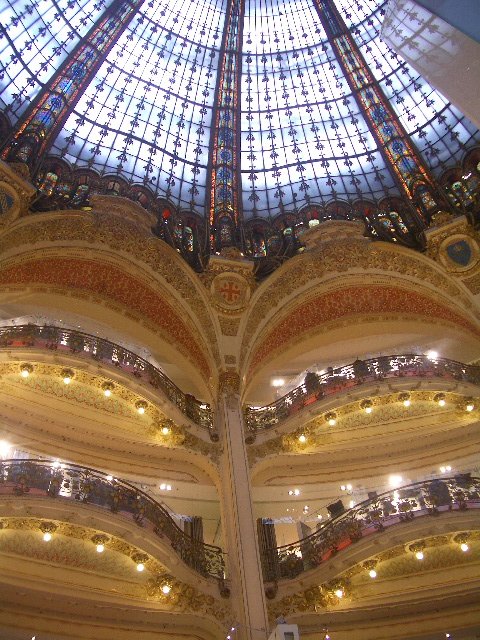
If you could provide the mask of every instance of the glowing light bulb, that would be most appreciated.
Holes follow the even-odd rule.
[[[52,538],[52,534],[48,532],[45,532],[43,535],[43,539],[45,542],[49,542]]]
[[[371,406],[367,406],[366,408],[365,406],[365,412],[368,414],[372,413],[373,409]]]
[[[294,489],[294,495],[296,496],[300,495],[300,490],[298,489]]]
[[[25,369],[22,369],[21,372],[21,376],[25,378],[29,377],[30,373],[29,370]]]
[[[469,412],[473,411],[475,407],[473,403],[468,403],[466,406],[466,411]]]
[[[167,427],[163,427],[161,431],[162,434],[164,435],[168,435],[170,433],[170,429]]]
[[[107,387],[104,391],[105,398],[106,397],[111,397],[112,393],[112,391],[108,388]]]
[[[63,379],[63,381],[65,385],[69,385],[71,382],[71,377],[67,375]]]
[[[96,551],[99,553],[103,553],[105,549],[105,546],[102,544],[97,544],[96,547]]]
[[[405,407],[409,407],[411,404],[411,400],[409,399],[405,399],[403,403]]]
[[[401,475],[393,474],[389,476],[389,484],[391,488],[395,488],[399,487],[403,483],[403,479]]]
[[[10,454],[12,447],[12,446],[9,442],[4,440],[0,440],[0,458],[4,458],[3,459],[7,458]]]
[[[377,572],[373,569],[372,568],[369,572],[369,576],[373,579],[377,577]]]
[[[339,588],[335,590],[335,594],[338,598],[342,598],[344,594],[343,590]]]
[[[336,419],[334,418],[330,418],[328,421],[329,426],[335,426],[336,424]]]
[[[110,482],[113,481],[113,476],[111,475],[107,475],[106,479]]]
[[[305,435],[303,434],[301,434],[298,439],[300,443],[305,443],[307,439]]]
[[[467,543],[462,543],[460,546],[460,547],[463,552],[467,552],[469,549],[469,547]]]
[[[138,563],[136,567],[137,571],[139,572],[143,572],[145,568],[144,564],[142,563]]]
[[[446,403],[446,401],[444,399],[440,399],[438,402],[439,406],[444,407]]]
[[[419,560],[423,560],[424,559],[424,555],[423,551],[418,551],[415,553],[415,557]]]
[[[141,415],[143,415],[145,412],[145,407],[141,406],[140,405],[137,409],[138,413]]]
[[[433,350],[429,350],[426,354],[427,358],[431,360],[435,360],[438,359],[439,355],[437,351]]]
[[[170,585],[166,584],[164,584],[161,589],[162,589],[163,594],[168,595],[170,593],[171,589]]]

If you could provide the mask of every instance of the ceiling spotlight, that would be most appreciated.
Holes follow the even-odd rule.
[[[337,416],[335,412],[330,412],[325,415],[325,419],[329,425],[330,426],[336,426]]]
[[[170,428],[165,426],[161,429],[162,436],[163,435],[168,435],[170,432]]]
[[[438,352],[434,350],[428,350],[426,354],[427,358],[431,360],[437,360],[439,356]]]
[[[96,551],[99,553],[103,553],[105,549],[105,546],[102,544],[97,544],[96,547]]]
[[[402,485],[403,481],[403,477],[397,474],[393,474],[389,476],[389,486],[394,489],[399,487]]]
[[[399,395],[399,400],[404,403],[402,404],[406,407],[409,407],[411,404],[411,397],[409,393],[405,392],[404,392],[400,394]]]
[[[95,534],[91,539],[94,544],[96,545],[96,549],[97,553],[104,553],[106,543],[109,541],[109,537],[103,534]]]
[[[111,397],[114,387],[115,386],[111,383],[107,382],[102,385],[103,392],[105,397]]]
[[[9,442],[4,440],[0,440],[0,458],[5,459],[9,457],[11,452],[12,446]]]
[[[305,435],[303,434],[301,434],[298,438],[299,442],[303,444],[304,443],[308,440],[307,439]]]
[[[369,572],[369,577],[373,579],[377,577],[377,573],[375,569],[371,569]]]
[[[368,399],[364,399],[360,404],[360,407],[368,414],[370,414],[373,410],[373,404],[372,400]]]
[[[29,376],[33,371],[33,367],[31,364],[25,363],[20,366],[20,375],[25,378],[29,377]]]
[[[339,588],[334,591],[336,592],[334,592],[337,597],[341,599],[344,595],[344,593],[343,589]]]
[[[475,405],[474,402],[472,398],[469,398],[465,400],[465,409],[467,412],[471,412],[475,409]]]
[[[420,541],[412,544],[409,546],[409,550],[413,553],[416,559],[420,561],[424,559],[424,553],[425,543]]]
[[[434,401],[438,403],[439,406],[444,407],[446,403],[446,397],[444,393],[439,393],[434,396]]]
[[[135,406],[139,414],[142,415],[145,413],[147,406],[148,406],[146,402],[141,400],[136,402]]]
[[[42,531],[43,535],[43,539],[46,543],[47,542],[51,541],[52,537],[52,534],[56,531],[57,527],[54,523],[50,522],[43,522],[40,526],[40,530]]]
[[[74,375],[74,372],[70,369],[66,369],[62,370],[61,375],[63,379],[64,384],[66,385],[70,384]]]
[[[280,387],[284,385],[285,383],[285,379],[283,378],[273,378],[271,382],[271,386],[276,387]]]
[[[164,584],[161,588],[163,594],[167,595],[169,594],[171,590],[171,586],[167,584]]]
[[[131,556],[136,565],[136,570],[139,572],[143,572],[145,568],[145,563],[149,560],[149,556],[145,554],[140,552],[136,552]]]
[[[453,539],[456,543],[460,545],[461,552],[465,552],[469,551],[469,546],[467,542],[469,538],[469,534],[465,532],[466,533],[460,533],[456,535]]]

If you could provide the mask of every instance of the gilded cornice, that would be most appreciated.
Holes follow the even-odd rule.
[[[66,386],[62,381],[64,366],[41,363],[35,363],[34,374],[26,378],[19,378],[19,362],[0,362],[0,391],[7,391],[12,399],[19,390],[27,389],[36,394],[40,394],[91,408],[103,413],[127,419],[118,423],[117,429],[138,437],[139,431],[143,430],[146,439],[166,449],[182,449],[207,456],[215,464],[220,456],[219,446],[189,433],[185,427],[176,424],[170,419],[152,402],[146,402],[147,407],[144,415],[140,419],[135,406],[139,400],[146,401],[142,396],[115,382],[112,397],[105,398],[102,387],[109,379],[73,367],[74,377],[72,383]],[[163,433],[166,428],[169,433]]]
[[[380,396],[368,395],[373,402],[373,412],[367,415],[360,407],[360,401],[349,402],[321,411],[317,417],[306,416],[305,422],[299,421],[291,432],[277,436],[274,428],[266,431],[271,434],[271,438],[261,443],[248,447],[248,457],[251,468],[262,459],[280,455],[308,455],[351,440],[355,437],[354,430],[360,430],[362,439],[371,438],[371,430],[379,427],[383,429],[382,441],[386,443],[388,435],[383,427],[390,425],[394,433],[397,425],[405,426],[407,420],[410,434],[415,420],[420,420],[423,426],[422,419],[434,417],[438,410],[433,400],[438,390],[432,391],[409,391],[411,405],[407,409],[399,399],[399,392]],[[466,396],[453,392],[446,392],[445,397],[448,409],[442,409],[442,418],[452,426],[458,423],[463,426],[478,421],[479,412],[478,408],[470,413],[466,413],[464,407]],[[329,426],[325,416],[332,412],[336,414],[336,423],[334,427]],[[303,443],[299,441],[299,435],[304,435],[307,440]],[[452,433],[452,441],[459,437],[456,433]],[[406,447],[410,445],[410,441],[405,441]],[[415,445],[420,451],[421,443]],[[401,449],[397,446],[397,452],[401,454]],[[374,451],[376,445],[371,445]]]
[[[209,345],[216,363],[221,361],[211,313],[202,288],[196,276],[172,248],[128,220],[124,220],[116,215],[103,212],[92,213],[69,211],[53,213],[32,215],[9,227],[0,236],[0,253],[5,255],[22,246],[34,247],[43,244],[60,242],[64,244],[86,243],[90,245],[102,245],[113,251],[116,255],[127,254],[135,261],[147,265],[152,272],[160,276],[170,287],[177,297],[187,302],[199,324],[203,333],[202,342]]]
[[[475,544],[474,558],[469,554],[462,553],[455,541],[456,534],[438,535],[422,538],[422,543],[425,547],[425,559],[420,563],[410,550],[408,544],[397,545],[382,552],[353,564],[345,570],[339,570],[333,580],[326,584],[315,585],[304,588],[296,582],[297,592],[274,600],[267,604],[270,618],[275,619],[278,615],[293,616],[304,613],[321,613],[339,608],[345,602],[356,602],[360,607],[365,588],[374,584],[368,574],[369,569],[374,567],[377,572],[377,579],[385,583],[412,576],[418,576],[428,572],[450,569],[478,561],[480,530],[468,531],[468,541]],[[345,596],[341,599],[335,596],[334,590],[338,585],[342,588]]]
[[[231,619],[231,613],[227,604],[211,595],[203,593],[194,586],[181,581],[169,573],[166,567],[150,554],[118,537],[84,526],[61,521],[54,521],[33,517],[0,517],[0,528],[2,532],[2,553],[13,553],[37,560],[110,575],[113,579],[117,578],[116,589],[122,588],[121,595],[141,600],[158,602],[167,611],[195,613],[205,615],[225,623]],[[46,524],[55,526],[55,538],[60,537],[51,544],[34,544],[35,540],[29,536],[24,540],[4,535],[9,531],[21,531],[40,535],[41,527]],[[146,572],[150,573],[151,577],[140,580],[136,583],[133,579],[136,573],[133,562],[137,555],[142,557]],[[105,552],[100,555],[95,550],[93,539],[99,535],[105,539]],[[68,543],[73,540],[84,541],[87,545],[74,545]],[[167,583],[171,591],[166,595],[161,588]]]
[[[420,280],[424,286],[435,289],[454,300],[475,316],[480,318],[480,314],[474,307],[474,303],[462,286],[456,282],[437,265],[416,252],[380,242],[369,242],[362,238],[348,238],[329,242],[293,258],[278,269],[255,294],[250,305],[251,310],[246,321],[241,351],[241,362],[244,363],[248,347],[264,320],[278,308],[283,306],[289,297],[289,307],[300,302],[306,294],[311,295],[312,289],[317,288],[322,280],[326,281],[331,277],[348,272],[364,275],[367,271],[376,271],[391,275],[396,274],[411,281],[413,290],[417,287]]]
[[[5,215],[0,217],[0,228],[4,225],[8,225],[14,219],[27,213],[30,203],[35,195],[36,191],[35,187],[28,181],[29,177],[28,168],[20,163],[16,164],[10,164],[0,161],[0,190],[2,186],[15,199],[11,210]]]

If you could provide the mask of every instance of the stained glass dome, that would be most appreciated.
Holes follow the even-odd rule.
[[[380,32],[386,3],[379,0],[189,0],[136,2],[132,0],[7,0],[0,13],[0,106],[5,118],[7,145],[11,143],[10,131],[22,131],[37,98],[77,55],[76,74],[61,86],[72,93],[66,101],[50,102],[50,129],[43,128],[38,136],[48,152],[35,169],[42,180],[55,157],[73,170],[119,179],[123,190],[135,186],[150,202],[160,199],[173,209],[214,223],[220,217],[230,215],[235,222],[300,215],[302,211],[336,206],[345,212],[355,210],[355,203],[389,201],[413,195],[397,167],[416,163],[434,181],[450,169],[461,167],[466,154],[480,142],[478,129],[383,41]],[[362,91],[375,84],[376,105],[369,114]],[[109,12],[117,17],[102,26],[101,19]],[[93,44],[87,55],[82,47],[89,39]],[[452,195],[444,204],[456,205]]]

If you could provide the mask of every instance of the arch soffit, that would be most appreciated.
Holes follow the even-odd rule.
[[[33,290],[40,294],[54,294],[58,304],[69,310],[72,297],[84,300],[87,293],[90,302],[103,304],[102,317],[104,323],[109,313],[122,315],[133,321],[149,327],[165,342],[164,347],[171,350],[174,346],[174,354],[193,364],[197,374],[207,383],[212,374],[212,358],[204,337],[185,310],[156,277],[149,276],[137,266],[117,255],[95,252],[86,253],[77,249],[64,247],[46,249],[42,251],[28,251],[14,257],[4,259],[0,265],[0,287],[7,291],[12,288]]]
[[[187,317],[191,324],[201,331],[204,348],[211,352],[210,357],[218,364],[219,356],[214,318],[210,310],[207,293],[196,275],[172,247],[152,235],[143,220],[137,221],[119,215],[117,199],[104,196],[99,201],[102,208],[96,208],[95,212],[56,211],[18,219],[0,235],[0,252],[7,258],[19,252],[20,247],[35,247],[36,251],[58,244],[82,250],[82,256],[88,252],[92,258],[107,255],[128,273],[133,273],[147,284],[153,282],[164,291],[169,301],[179,307],[182,317]],[[114,202],[110,207],[109,199]]]
[[[182,427],[169,423],[170,433],[166,436],[161,436],[161,426],[165,424],[162,413],[151,405],[142,417],[136,412],[132,399],[136,394],[126,389],[117,389],[113,398],[106,398],[95,384],[95,376],[77,371],[72,384],[66,387],[61,380],[62,365],[35,365],[41,371],[25,380],[12,371],[19,365],[0,362],[0,372],[3,382],[0,389],[2,433],[19,447],[49,457],[53,455],[79,464],[99,468],[121,477],[157,479],[159,472],[170,473],[182,481],[219,486],[219,479],[216,463],[218,452],[217,444],[208,443],[189,433]],[[22,406],[22,412],[18,413],[18,406]]]
[[[275,327],[282,323],[309,301],[316,300],[318,304],[322,295],[328,298],[343,298],[342,289],[361,292],[365,287],[388,287],[398,290],[405,297],[422,295],[424,299],[450,310],[453,322],[469,323],[472,329],[477,330],[480,316],[471,295],[462,283],[455,280],[429,258],[405,248],[382,242],[373,243],[365,238],[357,239],[351,238],[345,241],[337,240],[300,255],[285,263],[264,283],[260,286],[251,299],[248,312],[242,323],[243,339],[240,357],[244,372],[254,361],[259,348]],[[274,317],[276,322],[272,329],[271,322]],[[364,309],[367,314],[370,305]]]
[[[365,537],[341,551],[341,555],[335,556],[324,562],[314,569],[300,574],[297,578],[279,583],[277,598],[280,599],[285,595],[332,580],[342,573],[347,572],[348,568],[365,561],[373,556],[378,555],[401,545],[407,545],[416,540],[429,538],[433,535],[444,536],[450,535],[460,531],[480,531],[480,514],[478,509],[463,511],[455,511],[442,513],[435,521],[432,528],[432,516],[427,515],[416,518],[408,523],[404,523],[400,526],[391,526],[380,534],[374,534]],[[337,561],[341,559],[341,566]]]

